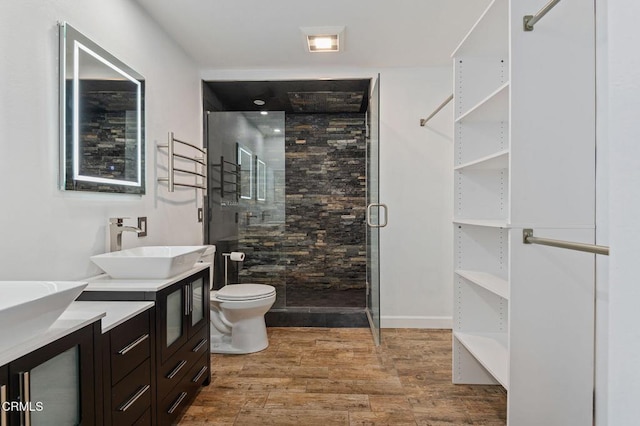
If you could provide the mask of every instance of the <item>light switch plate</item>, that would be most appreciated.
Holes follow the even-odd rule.
[[[147,217],[138,217],[138,228],[142,230],[142,232],[138,233],[138,237],[143,237],[147,236]]]

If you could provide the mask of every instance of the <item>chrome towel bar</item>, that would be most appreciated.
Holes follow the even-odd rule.
[[[235,163],[225,160],[223,155],[220,158],[220,163],[211,164],[211,168],[219,168],[219,174],[220,186],[211,188],[212,191],[219,190],[221,198],[224,198],[228,194],[234,194],[237,200],[238,196],[239,198],[241,183],[240,178],[241,170],[241,166]],[[233,185],[235,189],[232,191],[226,190],[226,186]],[[231,180],[227,180],[227,175],[231,175]],[[234,170],[227,170],[229,165]]]
[[[448,98],[439,105],[428,117],[424,119],[420,119],[420,127],[424,127],[428,121],[432,119],[435,115],[443,109],[447,104],[453,100],[454,96],[452,93]]]
[[[188,187],[200,189],[206,192],[207,188],[207,157],[205,148],[201,148],[193,144],[175,138],[173,132],[169,132],[168,137],[168,143],[165,145],[158,145],[158,149],[168,149],[168,177],[158,177],[158,182],[168,182],[168,192],[174,192],[175,186]],[[185,160],[193,162],[202,166],[202,172],[184,169],[175,167],[175,157]],[[200,152],[202,156],[191,157],[175,152],[175,143],[179,143],[189,148],[194,149]],[[181,183],[175,182],[175,173],[177,172],[196,176],[196,183],[192,184],[188,183]],[[198,184],[197,180],[198,176],[202,178],[202,182]]]
[[[544,238],[534,237],[533,233],[533,229],[523,229],[523,244],[537,244],[585,252],[603,255],[609,255],[609,247],[600,245],[596,245],[581,243],[558,240]]]
[[[561,1],[559,0],[551,0],[541,9],[534,15],[527,15],[523,17],[523,23],[524,31],[534,31],[534,25],[543,17],[554,7]]]

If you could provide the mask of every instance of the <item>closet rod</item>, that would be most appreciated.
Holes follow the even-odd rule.
[[[526,15],[523,19],[524,31],[534,31],[534,25],[543,17],[554,7],[561,1],[559,0],[551,0],[541,9],[534,15]]]
[[[432,118],[439,112],[452,100],[453,100],[454,96],[452,93],[447,99],[443,102],[425,119],[420,119],[420,127],[424,127],[428,121]]]
[[[533,229],[523,229],[523,244],[537,244],[585,252],[603,255],[609,255],[609,246],[596,245],[581,243],[557,240],[544,238],[534,237],[533,233]]]

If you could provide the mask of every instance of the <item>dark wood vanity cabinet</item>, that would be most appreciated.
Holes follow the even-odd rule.
[[[101,380],[95,369],[101,363],[99,353],[100,322],[97,321],[21,357],[0,368],[0,392],[4,401],[0,410],[0,425],[18,425],[35,423],[98,425],[102,424],[102,416],[96,408],[99,404],[98,397]]]
[[[104,396],[103,400],[104,424],[109,425],[156,425],[154,408],[155,378],[155,325],[155,309],[148,309],[114,328],[103,335],[103,382]]]
[[[104,383],[105,392],[111,392],[105,399],[105,406],[110,408],[106,424],[127,425],[139,413],[143,416],[134,424],[173,425],[193,399],[200,387],[210,383],[209,274],[209,268],[204,268],[157,291],[84,291],[79,300],[108,300],[113,301],[140,300],[155,301],[155,306],[151,311],[149,337],[127,353],[135,361],[127,361],[116,353],[144,336],[142,324],[146,321],[134,318],[137,322],[129,326],[129,322],[123,324],[121,337],[109,339],[109,376],[110,384]],[[142,410],[150,396],[151,406],[150,414]],[[119,410],[130,402],[130,408],[123,411],[137,414],[123,415]],[[147,366],[151,372],[151,377],[146,376]],[[151,351],[147,359],[146,347]],[[150,386],[149,391],[145,390],[146,383]]]
[[[158,319],[156,324],[158,333],[157,346],[158,362],[157,377],[158,424],[170,424],[175,422],[183,410],[192,401],[199,387],[210,383],[209,358],[210,343],[209,326],[209,270],[205,269],[158,292],[156,300]]]

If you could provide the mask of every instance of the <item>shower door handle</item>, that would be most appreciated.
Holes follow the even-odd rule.
[[[374,228],[379,228],[386,227],[388,223],[388,208],[386,204],[380,203],[372,203],[367,206],[366,216],[367,226]],[[384,222],[375,224],[372,221],[372,216],[371,211],[372,207],[384,208]]]

